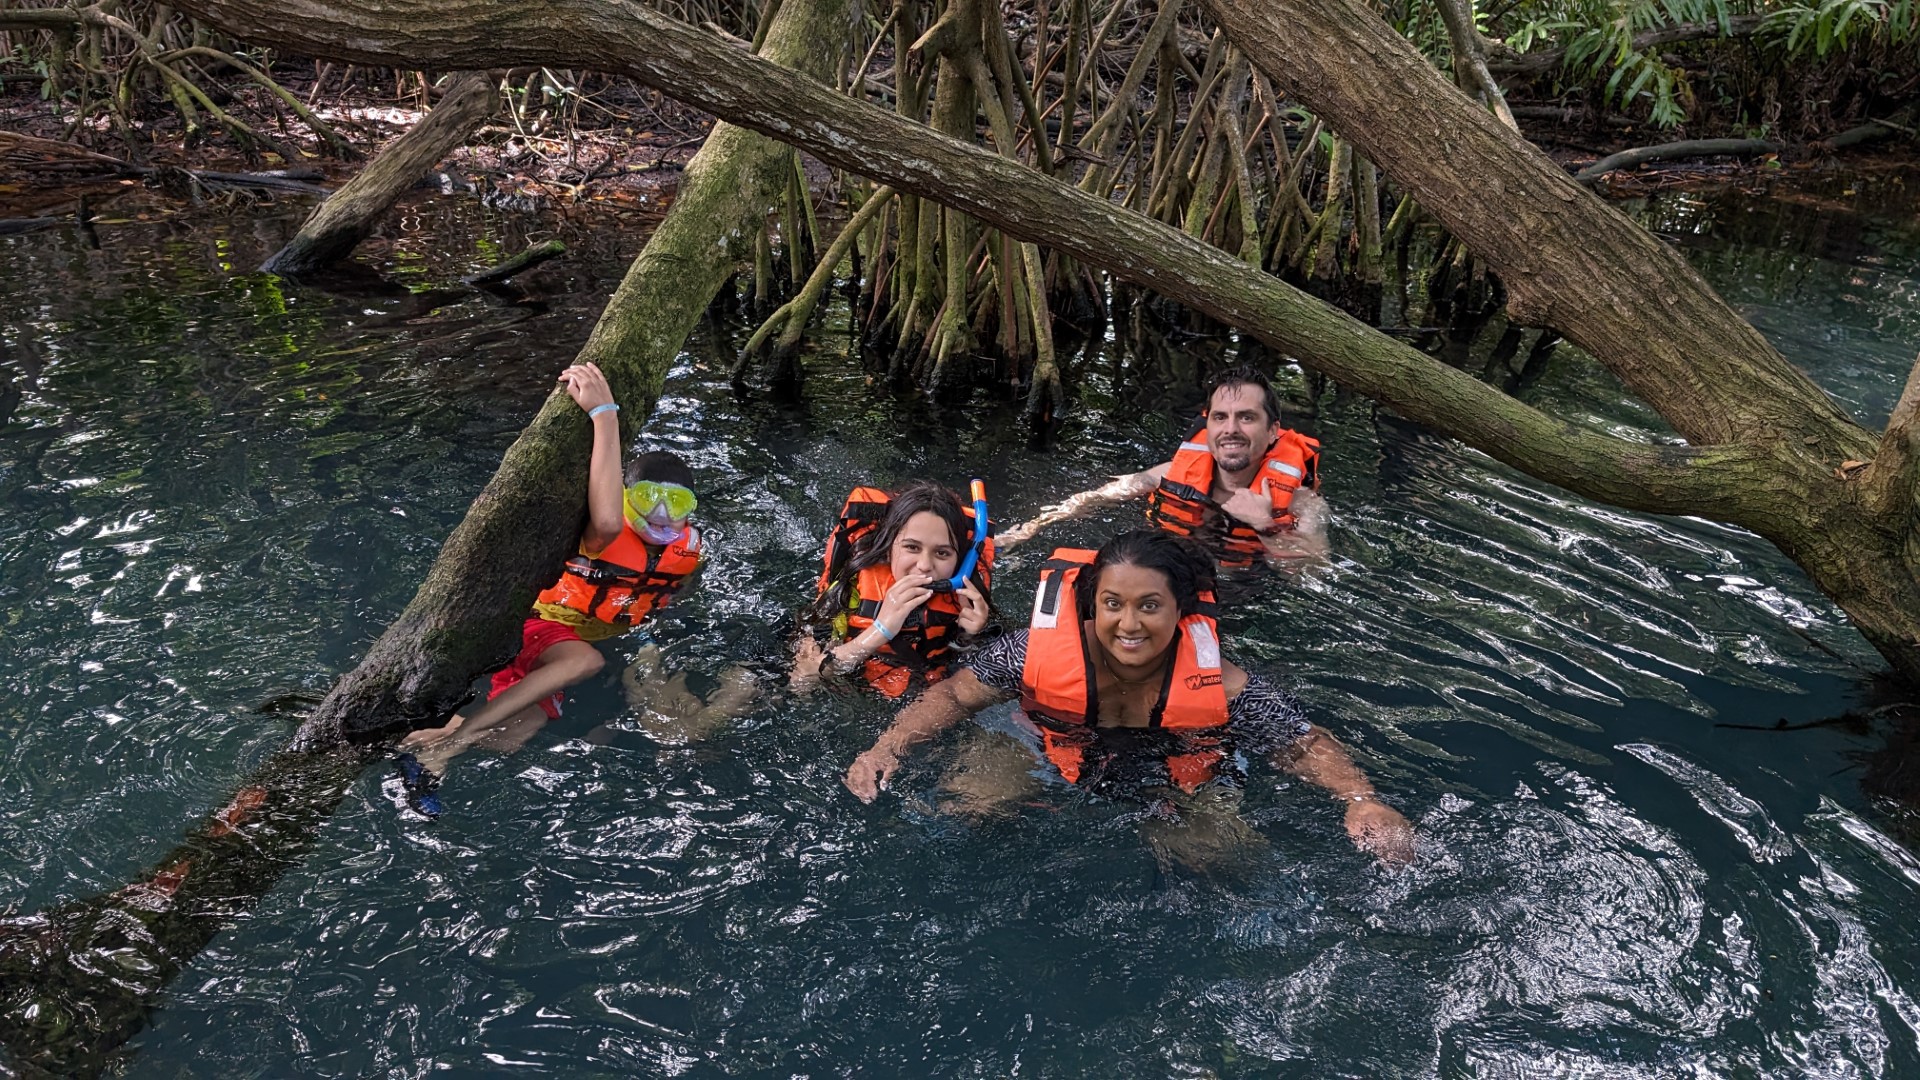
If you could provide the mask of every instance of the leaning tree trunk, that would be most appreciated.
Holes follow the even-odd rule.
[[[423,119],[389,145],[367,166],[315,208],[293,239],[261,265],[264,271],[289,276],[311,273],[346,257],[359,242],[369,236],[393,202],[445,156],[458,147],[497,109],[497,95],[491,77],[479,72],[462,75]]]
[[[412,602],[374,645],[361,665],[339,681],[296,735],[296,749],[377,738],[442,721],[458,707],[475,675],[503,664],[517,648],[517,630],[533,599],[577,545],[585,506],[584,478],[591,435],[569,398],[557,392],[513,446],[460,525],[451,534]],[[740,260],[784,190],[793,159],[786,146],[739,126],[717,125],[687,169],[671,212],[629,270],[577,359],[599,364],[621,403],[622,437],[633,437],[656,401],[665,373],[699,318]],[[847,38],[844,0],[794,0],[779,11],[757,65],[796,67],[810,86],[831,75]]]
[[[1879,438],[1862,428],[1725,303],[1676,252],[1599,199],[1580,194],[1577,182],[1507,126],[1466,99],[1359,0],[1280,0],[1259,6],[1204,0],[1206,8],[1256,64],[1357,144],[1498,273],[1509,289],[1508,314],[1516,322],[1553,328],[1591,353],[1693,444],[1742,444],[1769,461],[1736,483],[1746,508],[1725,519],[1760,533],[1796,560],[1907,681],[1920,682],[1920,495],[1913,454],[1914,425],[1896,416]],[[1537,460],[1519,460],[1515,466],[1541,476]]]
[[[444,719],[464,698],[473,677],[511,656],[530,601],[576,546],[584,516],[590,429],[566,394],[556,393],[508,451],[506,458],[447,541],[413,600],[355,669],[340,679],[283,752],[257,771],[229,805],[208,818],[152,870],[119,891],[0,921],[0,1039],[24,1065],[63,1073],[99,1071],[139,1028],[159,991],[219,932],[299,862],[312,837],[362,771],[367,751],[342,744],[370,742]],[[665,375],[697,321],[742,255],[738,238],[754,236],[781,193],[793,162],[790,148],[746,129],[720,124],[688,165],[675,202],[608,304],[578,359],[599,364],[621,403],[622,438],[633,437],[658,397]],[[759,63],[795,65],[818,77],[830,76],[845,41],[845,0],[787,0],[773,23]]]
[[[1633,444],[1548,416],[1318,304],[1264,275],[1140,216],[757,60],[657,12],[615,0],[559,0],[536,7],[484,0],[426,12],[401,0],[180,0],[179,6],[246,39],[359,62],[477,68],[517,62],[589,67],[624,74],[728,120],[765,131],[838,166],[963,210],[1020,238],[1045,243],[1247,330],[1395,409],[1542,479],[1626,508],[1710,517],[1756,530],[1797,560],[1906,679],[1920,683],[1920,549],[1914,424],[1892,426],[1877,443],[1728,307],[1675,252],[1596,198],[1441,76],[1358,0],[1281,0],[1260,6],[1204,1],[1253,62],[1340,130],[1502,275],[1516,321],[1555,328],[1594,354],[1694,444],[1691,448]],[[1856,467],[1879,454],[1897,464]]]

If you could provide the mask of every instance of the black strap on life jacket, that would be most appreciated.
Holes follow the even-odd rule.
[[[649,551],[648,567],[638,570],[581,555],[570,557],[562,572],[578,577],[595,587],[588,605],[588,613],[597,611],[615,587],[634,594],[664,596],[674,593],[684,581],[681,576],[658,573],[655,569],[665,550]]]

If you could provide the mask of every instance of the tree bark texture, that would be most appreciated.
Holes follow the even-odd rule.
[[[1192,237],[762,61],[654,11],[609,0],[562,0],[533,9],[487,0],[466,0],[425,13],[401,0],[185,0],[179,6],[244,39],[367,63],[473,68],[523,62],[587,67],[624,74],[730,121],[756,128],[843,168],[953,206],[1025,240],[1045,243],[1252,333],[1411,418],[1461,439],[1537,477],[1595,499],[1643,511],[1704,516],[1754,529],[1796,559],[1906,678],[1920,683],[1920,565],[1905,555],[1914,520],[1910,493],[1890,516],[1866,513],[1858,485],[1834,474],[1844,460],[1871,460],[1877,443],[1732,311],[1678,255],[1598,199],[1455,88],[1384,24],[1350,0],[1283,0],[1244,8],[1209,0],[1207,6],[1254,63],[1354,141],[1503,276],[1515,320],[1552,326],[1594,354],[1697,446],[1635,444],[1551,417],[1397,342]]]
[[[379,153],[373,161],[315,208],[291,241],[263,263],[261,270],[290,277],[311,273],[346,257],[375,227],[394,201],[451,151],[459,147],[495,110],[498,98],[491,76],[475,71],[462,75],[428,114]]]

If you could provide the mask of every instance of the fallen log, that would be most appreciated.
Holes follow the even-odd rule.
[[[519,254],[494,266],[462,279],[465,284],[479,286],[500,284],[519,274],[538,266],[565,253],[567,249],[564,243],[556,239],[532,246]]]
[[[1781,144],[1766,140],[1752,139],[1708,139],[1704,140],[1688,140],[1634,148],[1607,156],[1577,172],[1573,178],[1583,184],[1591,185],[1607,173],[1657,161],[1681,160],[1720,156],[1750,157],[1768,153],[1778,153],[1782,148]]]
[[[302,225],[295,237],[262,264],[261,270],[289,277],[314,272],[348,255],[372,230],[397,198],[496,112],[498,100],[493,80],[484,72],[461,75],[444,99],[420,121],[381,151],[369,165],[321,203]]]
[[[63,216],[56,217],[40,217],[20,219],[0,219],[0,235],[15,235],[35,231],[68,222],[71,218]]]
[[[1591,113],[1583,106],[1521,105],[1511,107],[1510,111],[1516,119],[1536,120],[1568,125],[1579,123],[1595,123],[1600,126],[1623,129],[1639,126],[1639,122],[1623,115],[1609,114],[1590,120]]]
[[[1918,137],[1912,125],[1915,110],[1910,108],[1901,111],[1886,119],[1873,119],[1826,139],[1823,144],[1826,148],[1834,150],[1843,149],[1878,141],[1901,133],[1910,138]]]

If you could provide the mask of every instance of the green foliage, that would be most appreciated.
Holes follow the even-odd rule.
[[[1825,57],[1832,51],[1845,49],[1862,39],[1883,39],[1890,45],[1901,45],[1913,39],[1917,33],[1915,0],[1899,0],[1890,4],[1883,0],[1819,0],[1814,3],[1799,3],[1783,6],[1768,15],[1762,31],[1782,41],[1788,53],[1804,53],[1810,49],[1816,57]]]
[[[1605,101],[1627,111],[1643,108],[1653,124],[1668,128],[1685,121],[1692,94],[1684,72],[1668,64],[1662,54],[1683,42],[1710,42],[1735,37],[1734,19],[1759,20],[1756,36],[1782,53],[1782,59],[1817,59],[1871,43],[1899,46],[1920,38],[1920,0],[1552,0],[1519,0],[1503,10],[1489,31],[1518,53],[1560,51],[1560,74],[1574,82],[1600,85]],[[1662,31],[1684,35],[1661,40]]]

